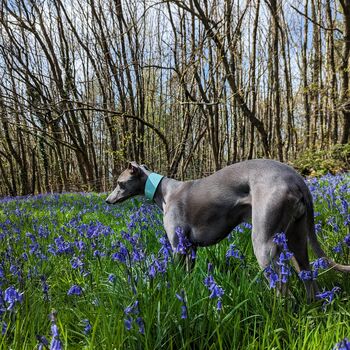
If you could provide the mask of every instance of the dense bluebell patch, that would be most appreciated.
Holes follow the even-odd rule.
[[[99,327],[97,315],[100,309],[111,309],[110,324],[114,325],[120,321],[126,333],[141,336],[153,327],[145,316],[149,309],[155,308],[159,318],[157,296],[161,291],[176,288],[167,298],[169,309],[175,310],[166,315],[175,322],[186,322],[197,317],[192,311],[193,302],[211,306],[210,311],[218,317],[224,314],[231,297],[230,288],[236,288],[217,272],[235,274],[235,268],[259,276],[259,270],[251,252],[241,245],[242,241],[248,242],[251,224],[245,223],[234,229],[223,244],[222,256],[215,256],[215,249],[209,260],[202,262],[194,273],[200,275],[200,284],[195,286],[201,301],[191,299],[186,286],[172,279],[177,268],[171,246],[165,234],[160,213],[155,207],[147,203],[132,200],[123,206],[107,206],[101,196],[88,194],[60,195],[54,194],[13,198],[0,198],[0,322],[1,336],[10,341],[18,326],[16,320],[23,318],[37,302],[45,313],[37,317],[43,321],[39,322],[35,334],[38,348],[63,349],[62,327],[72,327],[81,344],[85,344],[94,332],[92,327]],[[349,186],[342,176],[324,176],[321,180],[311,179],[309,185],[314,199],[319,205],[315,212],[316,229],[320,242],[324,242],[330,254],[335,253],[346,261],[349,254],[350,243],[349,222]],[[279,250],[278,258],[264,270],[271,288],[275,288],[279,283],[285,284],[294,277],[290,262],[292,258],[285,235],[279,232],[273,240]],[[324,290],[317,295],[320,300],[318,309],[332,308],[335,299],[339,300],[342,292],[338,286],[331,285],[328,290]],[[322,271],[329,268],[325,259],[317,259],[312,262],[312,270],[299,272],[299,278],[303,280],[319,279]],[[181,229],[177,228],[175,233],[178,239],[177,254],[189,254],[195,259],[195,253],[189,240]],[[66,313],[75,313],[75,322],[65,325]],[[342,349],[347,344],[345,339],[337,348]],[[326,214],[320,212],[320,206],[325,207]],[[60,309],[59,313],[52,313],[52,309]],[[199,251],[198,261],[202,258]],[[207,261],[213,262],[206,267]],[[50,314],[50,323],[46,320]]]

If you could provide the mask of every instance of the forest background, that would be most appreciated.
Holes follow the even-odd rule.
[[[80,190],[89,191],[107,191],[128,160],[136,160],[159,172],[178,179],[198,178],[240,160],[264,157],[290,163],[305,175],[349,169],[350,97],[350,0],[158,0],[87,0],[83,1],[61,0],[0,0],[0,195],[24,195],[34,193]]]

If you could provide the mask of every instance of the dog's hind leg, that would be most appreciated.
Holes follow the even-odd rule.
[[[292,210],[295,200],[291,197],[286,195],[286,192],[280,189],[270,192],[259,193],[253,200],[252,207],[253,208],[252,215],[252,240],[254,253],[261,268],[265,271],[265,275],[270,282],[274,276],[276,280],[276,273],[279,278],[276,284],[278,293],[284,295],[288,294],[288,290],[287,283],[282,283],[282,266],[278,261],[282,248],[272,241],[276,233],[285,232],[289,225],[292,218],[290,214]],[[275,274],[268,273],[269,269],[266,269],[270,266]]]
[[[315,295],[318,291],[317,283],[313,280],[309,260],[307,246],[308,234],[307,236],[308,231],[306,217],[304,214],[302,217],[291,223],[286,233],[288,241],[288,246],[291,251],[294,255],[294,260],[293,262],[298,273],[305,270],[304,278],[302,278],[306,290],[308,303],[315,299]]]

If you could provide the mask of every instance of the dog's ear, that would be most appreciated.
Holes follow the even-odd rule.
[[[131,174],[133,175],[137,175],[140,174],[140,168],[138,164],[134,161],[130,161],[132,162],[129,162],[128,169],[129,169]]]

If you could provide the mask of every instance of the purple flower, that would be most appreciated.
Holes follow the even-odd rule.
[[[119,251],[118,251],[112,255],[112,259],[115,261],[119,261],[123,263],[126,263],[129,256],[129,254],[128,250],[124,244],[118,241],[117,246],[119,246]]]
[[[218,299],[217,304],[217,310],[220,311],[222,310],[222,303],[221,299]]]
[[[326,291],[316,294],[316,297],[319,299],[324,299],[323,307],[324,311],[327,305],[328,305],[334,300],[335,294],[336,293],[340,291],[340,289],[339,287],[335,287],[330,291]]]
[[[328,267],[328,261],[323,257],[320,258],[315,260],[316,261],[311,262],[311,264],[313,267],[313,278],[315,279],[317,278],[319,269],[327,269]]]
[[[75,295],[80,296],[82,293],[82,289],[81,287],[77,285],[72,285],[74,286],[71,286],[67,293],[67,295]]]
[[[78,257],[73,257],[70,261],[72,268],[75,269],[82,268],[84,265],[83,261]]]
[[[274,239],[273,237],[273,242],[277,244],[279,246],[283,247],[284,250],[288,250],[287,243],[287,239],[285,235],[286,234],[282,232],[280,233],[275,234]]]
[[[58,328],[56,324],[56,312],[54,311],[50,314],[51,324],[51,329],[52,337],[50,346],[50,350],[62,350],[62,344],[59,337],[59,332]]]
[[[132,254],[132,258],[133,262],[138,262],[143,260],[145,256],[145,254],[141,250],[134,248]]]
[[[13,286],[9,286],[5,291],[4,301],[8,304],[7,310],[12,310],[15,304],[18,303],[22,303],[23,299],[23,293],[19,293]]]
[[[204,285],[208,288],[211,293],[209,297],[210,298],[220,298],[224,295],[224,291],[223,288],[218,285],[217,284],[214,279],[212,275],[211,274],[209,275],[204,280]]]
[[[2,329],[1,327],[2,331],[1,330],[2,334],[2,335],[6,335],[5,334],[7,330],[8,325],[7,324],[4,320],[2,323]]]
[[[144,326],[144,322],[142,318],[143,317],[137,317],[136,320],[136,324],[137,324],[139,328],[139,332],[142,334],[146,333],[145,332]]]
[[[37,339],[39,342],[38,346],[38,350],[43,350],[45,348],[46,350],[49,346],[49,342],[45,336],[36,335]]]
[[[264,271],[265,275],[269,281],[270,285],[270,288],[275,288],[278,282],[287,283],[288,277],[292,274],[292,270],[290,265],[290,261],[294,254],[288,250],[287,239],[284,233],[278,233],[273,237],[273,242],[277,244],[282,250],[278,257],[276,263],[279,267],[278,271],[275,271],[274,267],[270,264]]]
[[[344,242],[350,249],[350,234],[346,236],[345,235]]]
[[[188,317],[188,313],[186,304],[182,304],[181,307],[181,319],[187,319]]]
[[[139,314],[139,302],[137,299],[133,304],[125,308],[124,311],[125,314],[131,314],[129,313],[135,314]]]
[[[92,328],[92,327],[89,320],[87,319],[83,319],[82,321],[84,325],[84,331],[83,331],[86,335],[90,333]]]
[[[108,279],[108,280],[110,283],[114,283],[116,279],[115,275],[113,274],[109,274]]]
[[[230,257],[233,257],[240,260],[244,260],[244,257],[236,247],[235,244],[230,244],[229,248],[226,253],[227,262]]]
[[[64,240],[65,239],[61,236],[57,237],[54,240],[56,247],[56,254],[73,254],[74,251],[71,243]]]
[[[126,329],[127,329],[129,332],[132,327],[132,321],[133,321],[132,317],[128,315],[124,320],[124,324]]]
[[[63,349],[62,344],[59,338],[59,333],[58,328],[56,324],[52,324],[51,329],[52,335],[53,335],[50,346],[50,350],[61,350]]]
[[[85,241],[80,240],[79,241],[75,241],[75,245],[79,251],[81,251],[85,250],[86,246],[87,245],[83,242]]]
[[[139,301],[137,300],[131,305],[127,306],[124,310],[126,317],[124,320],[124,323],[127,330],[130,330],[132,327],[133,317],[130,315],[139,315],[140,311],[139,306]],[[143,318],[139,317],[134,321],[138,324],[140,333],[144,332],[144,328],[141,325],[141,321],[139,320]]]
[[[265,267],[264,273],[267,278],[268,279],[270,284],[270,288],[275,288],[278,281],[279,281],[279,277],[278,275],[271,266],[270,264],[266,269]]]
[[[320,223],[316,223],[315,226],[315,230],[316,234],[320,233],[322,229],[322,224]]]
[[[333,252],[338,253],[342,253],[342,245],[340,241],[336,246],[332,248]]]
[[[277,264],[281,266],[285,266],[285,264],[289,262],[293,256],[293,253],[287,250],[280,252],[279,258],[277,262]]]
[[[307,270],[304,270],[300,271],[298,275],[300,279],[304,281],[309,280],[313,279],[312,278],[312,272]]]
[[[161,247],[159,251],[159,254],[162,254],[166,262],[167,261],[171,258],[172,250],[172,248],[167,237],[167,236],[163,235],[165,236],[163,236],[159,238],[159,242],[161,243]]]
[[[326,259],[322,257],[318,259],[317,259],[311,263],[313,265],[314,269],[320,269],[320,268],[324,269],[328,268],[328,263]]]
[[[335,350],[350,350],[350,342],[348,338],[344,338],[343,340],[336,344],[334,348],[332,349]]]
[[[181,290],[180,294],[176,293],[176,296],[178,300],[182,303],[181,308],[181,318],[183,319],[187,319],[188,315],[186,301],[185,297],[185,293],[184,290]]]
[[[178,226],[175,230],[175,234],[177,235],[178,239],[178,244],[176,248],[176,252],[184,255],[188,253],[192,245],[190,241],[186,235],[185,234],[183,229],[179,227]]]
[[[155,265],[156,264],[152,263],[149,268],[149,272],[148,273],[150,278],[153,279],[156,275],[156,270]]]
[[[41,276],[40,278],[42,285],[42,290],[44,295],[44,299],[47,300],[49,300],[48,292],[49,290],[49,285],[47,284],[47,280],[45,276]]]

